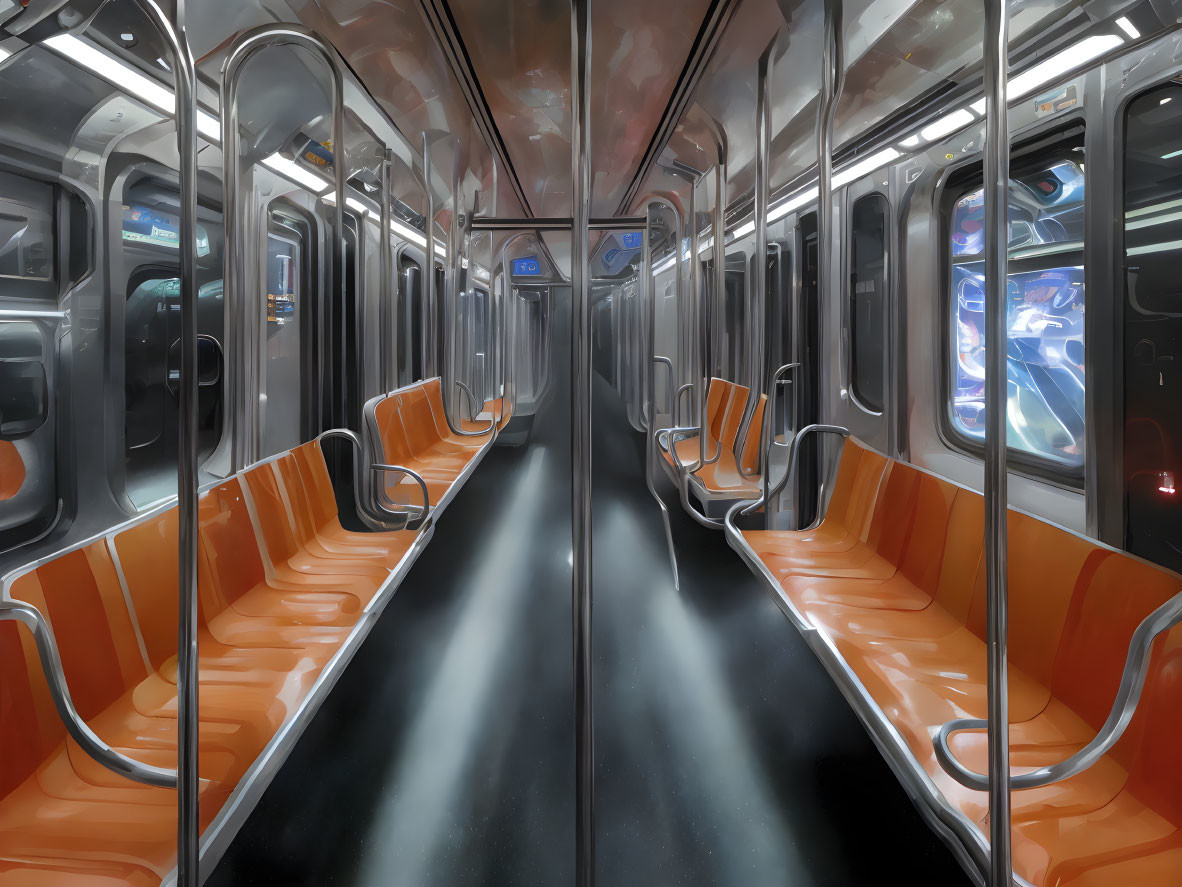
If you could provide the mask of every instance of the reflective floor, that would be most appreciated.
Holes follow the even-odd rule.
[[[212,877],[209,885],[326,885],[422,887],[573,884],[573,733],[570,630],[569,416],[564,397],[551,397],[528,448],[493,450],[439,523],[431,543]],[[818,662],[718,534],[699,527],[673,509],[683,588],[673,591],[658,510],[644,487],[639,436],[630,430],[614,392],[596,377],[595,608],[598,882],[613,887],[664,885],[882,885],[904,870],[912,884],[969,884],[943,844],[927,829]],[[566,392],[566,378],[557,377],[554,391]]]

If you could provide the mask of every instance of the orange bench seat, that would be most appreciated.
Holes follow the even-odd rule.
[[[199,499],[198,631],[200,826],[207,829],[248,776],[257,759],[317,688],[328,664],[342,652],[382,590],[430,532],[354,533],[341,527],[320,445],[313,442],[256,466],[203,492]],[[175,866],[176,792],[130,781],[95,762],[70,739],[54,707],[31,634],[17,622],[0,622],[0,886],[104,887],[158,885]],[[173,770],[177,759],[177,511],[173,506],[6,578],[5,595],[35,606],[51,623],[71,697],[82,719],[114,750],[145,763]]]
[[[966,837],[983,843],[988,835],[986,794],[963,787],[943,772],[933,754],[932,735],[949,719],[986,718],[985,580],[982,547],[984,528],[982,496],[880,455],[848,440],[825,518],[817,528],[800,532],[743,531],[743,542],[775,581],[778,592],[802,621],[818,630],[856,676],[868,697],[900,734],[915,763],[975,833]],[[1014,774],[1061,761],[1090,741],[1103,723],[1115,697],[1133,631],[1146,615],[1182,591],[1182,577],[1012,509],[1008,535],[1010,704],[1012,764]],[[1174,885],[1182,882],[1182,761],[1176,753],[1182,720],[1182,629],[1176,628],[1158,638],[1141,702],[1125,735],[1097,765],[1058,784],[1013,792],[1014,871],[1038,887],[1082,887],[1103,884]],[[967,767],[986,772],[986,735],[981,731],[954,734],[950,748]]]

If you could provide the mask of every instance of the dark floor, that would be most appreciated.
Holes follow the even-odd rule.
[[[528,448],[494,449],[437,525],[437,534],[207,884],[378,887],[573,884],[573,733],[570,630],[569,411],[553,396]],[[884,885],[905,868],[909,884],[956,886],[969,883],[941,842],[928,830],[816,659],[723,539],[673,510],[682,588],[673,591],[658,509],[645,489],[639,445],[612,390],[596,377],[594,535],[598,882],[605,887],[823,885]]]

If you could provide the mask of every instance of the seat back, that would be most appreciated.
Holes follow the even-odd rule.
[[[296,448],[292,452],[302,478],[314,519],[318,528],[326,526],[338,518],[338,512],[334,489],[320,445],[317,441],[312,441]]]
[[[411,454],[415,457],[421,459],[442,439],[437,427],[426,393],[420,388],[412,388],[398,395],[405,436],[409,444]]]
[[[35,773],[37,769],[66,738],[65,728],[57,714],[36,651],[32,633],[20,623],[3,620],[0,624],[0,798],[6,797],[23,782]]]
[[[315,538],[318,525],[315,520],[307,489],[306,489],[295,457],[290,452],[279,458],[274,464],[279,476],[279,480],[286,492],[287,501],[291,511],[296,539],[301,546],[305,546]]]
[[[944,535],[944,549],[941,559],[939,574],[933,598],[962,624],[966,622],[971,606],[978,592],[978,584],[983,581],[984,498],[973,491],[957,488],[949,511],[947,528]]]
[[[288,506],[284,499],[285,491],[281,490],[273,462],[269,461],[255,466],[242,474],[242,479],[250,495],[267,554],[273,564],[282,563],[299,553],[300,545],[288,513]]]
[[[398,463],[411,460],[412,456],[410,445],[407,439],[402,417],[399,408],[399,398],[396,394],[384,398],[375,405],[374,416],[382,451],[382,459],[388,462]]]
[[[719,439],[724,446],[731,448],[735,445],[737,434],[741,424],[749,393],[749,388],[731,382],[731,392],[728,401],[720,434]]]
[[[124,529],[113,535],[111,542],[118,556],[127,585],[128,592],[152,668],[157,669],[177,654],[178,598],[178,511],[172,507],[145,521]],[[205,622],[205,602],[199,594],[199,625]],[[199,585],[203,577],[199,571]]]
[[[201,540],[212,586],[208,593],[218,596],[216,607],[211,607],[211,612],[219,612],[266,579],[265,566],[259,550],[253,525],[240,482],[237,478],[231,478],[202,495],[199,504],[199,523]]]
[[[761,394],[758,399],[744,444],[741,463],[743,470],[749,473],[756,471],[759,467],[762,454],[761,449],[761,441],[764,416],[767,399],[766,395]]]
[[[908,465],[890,460],[864,541],[881,556],[893,564],[898,564],[901,554],[909,536],[918,496],[921,473]]]
[[[1182,579],[1168,571],[1137,560],[1121,553],[1095,546],[1088,555],[1077,578],[1054,663],[1052,692],[1097,730],[1107,717],[1117,691],[1134,631],[1149,613],[1182,591]]]
[[[918,482],[915,507],[901,556],[897,563],[900,572],[918,588],[934,596],[939,582],[944,556],[947,550],[946,540],[952,509],[958,490],[953,484],[933,476],[921,473]]]
[[[1008,517],[1007,574],[1009,622],[1009,657],[1011,662],[1047,688],[1052,684],[1054,663],[1077,578],[1094,546],[1091,542],[1026,514],[1010,510]],[[984,582],[980,581],[975,591],[966,625],[982,640],[986,639],[986,594]]]
[[[714,377],[710,379],[707,393],[706,416],[706,424],[709,441],[718,441],[721,437],[726,410],[731,392],[732,384],[724,379]]]
[[[46,617],[53,629],[65,678],[76,709],[84,721],[95,717],[147,676],[147,664],[141,654],[133,622],[105,540],[99,540],[80,549],[63,553],[16,579],[12,585],[10,596],[33,606]],[[29,667],[39,669],[40,665],[34,659]]]
[[[1127,787],[1136,798],[1182,830],[1182,759],[1179,755],[1179,738],[1182,734],[1182,626],[1176,626],[1157,638],[1141,698],[1126,735],[1113,750],[1113,757],[1130,772]]]

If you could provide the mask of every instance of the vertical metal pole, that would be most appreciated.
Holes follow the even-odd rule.
[[[420,312],[422,335],[422,374],[424,379],[434,377],[437,373],[435,321],[436,309],[435,246],[434,229],[435,205],[433,192],[431,159],[427,134],[424,130],[421,135],[421,143],[424,187],[426,195],[426,248],[423,293],[423,301]]]
[[[386,392],[398,387],[396,377],[398,364],[397,353],[399,342],[398,296],[393,265],[392,221],[390,191],[390,179],[392,152],[384,149],[381,167],[381,223],[380,244],[381,253],[379,317],[381,321],[381,331],[379,335],[381,391]]]
[[[725,149],[720,145],[715,171],[716,204],[713,216],[714,296],[714,308],[717,322],[711,326],[723,333],[725,329],[726,281],[726,235],[725,220],[727,189]],[[707,366],[707,376],[712,375],[717,366]],[[716,347],[713,352],[717,364],[717,355],[722,349]],[[725,371],[718,366],[719,376],[725,376]],[[714,341],[717,346],[718,337]]]
[[[576,741],[576,887],[593,887],[595,880],[594,783],[594,737],[592,681],[592,639],[591,362],[591,332],[589,248],[590,220],[590,143],[589,86],[591,43],[590,0],[571,0],[572,96],[572,221],[571,244],[572,316],[571,339],[572,519],[573,576],[572,583]]]
[[[843,0],[826,0],[825,4],[822,88],[817,128],[819,212],[818,223],[818,282],[822,304],[828,304],[833,297],[841,300],[839,311],[840,317],[838,374],[841,397],[845,398],[848,388],[847,367],[848,361],[846,306],[840,288],[832,286],[841,277],[832,275],[837,239],[835,235],[832,190],[832,152],[834,117],[844,82]]]
[[[735,460],[740,473],[745,475],[742,456],[760,395],[764,387],[764,340],[766,332],[765,316],[767,297],[767,222],[769,199],[768,168],[770,149],[770,114],[769,87],[771,76],[772,57],[776,41],[774,38],[758,59],[756,111],[756,154],[755,177],[755,256],[748,326],[748,345],[750,350],[749,373],[750,391],[741,422],[741,433],[737,435],[734,447]]]
[[[444,384],[440,387],[444,394],[445,412],[454,428],[462,428],[461,413],[458,408],[457,385],[458,374],[457,359],[458,349],[457,345],[459,317],[459,291],[463,280],[461,215],[466,211],[460,184],[460,146],[457,141],[453,146],[453,158],[451,187],[452,201],[452,210],[448,236],[448,262],[445,274],[445,290],[442,296],[442,314],[444,353]]]
[[[697,186],[699,179],[690,182],[689,212],[690,224],[690,261],[689,274],[690,304],[692,315],[691,329],[693,333],[693,360],[688,362],[693,374],[692,379],[697,396],[695,423],[699,429],[699,464],[704,464],[707,456],[705,418],[706,412],[707,380],[705,371],[707,344],[705,338],[709,328],[705,313],[704,283],[700,279],[700,242],[697,213]]]
[[[1010,887],[1012,880],[1007,648],[1008,618],[1007,561],[1007,355],[1008,205],[1009,151],[1007,101],[1008,54],[1008,13],[1006,0],[985,0],[984,52],[986,109],[986,139],[984,151],[985,220],[986,364],[985,395],[986,417],[985,467],[984,491],[986,515],[988,769],[991,854],[989,883],[994,887]]]
[[[198,740],[199,708],[197,563],[199,466],[197,426],[198,422],[198,299],[196,246],[197,226],[197,145],[195,67],[187,39],[185,0],[177,0],[175,7],[175,65],[176,120],[181,196],[180,242],[181,306],[181,354],[178,426],[178,708],[177,887],[196,887],[200,884]]]

